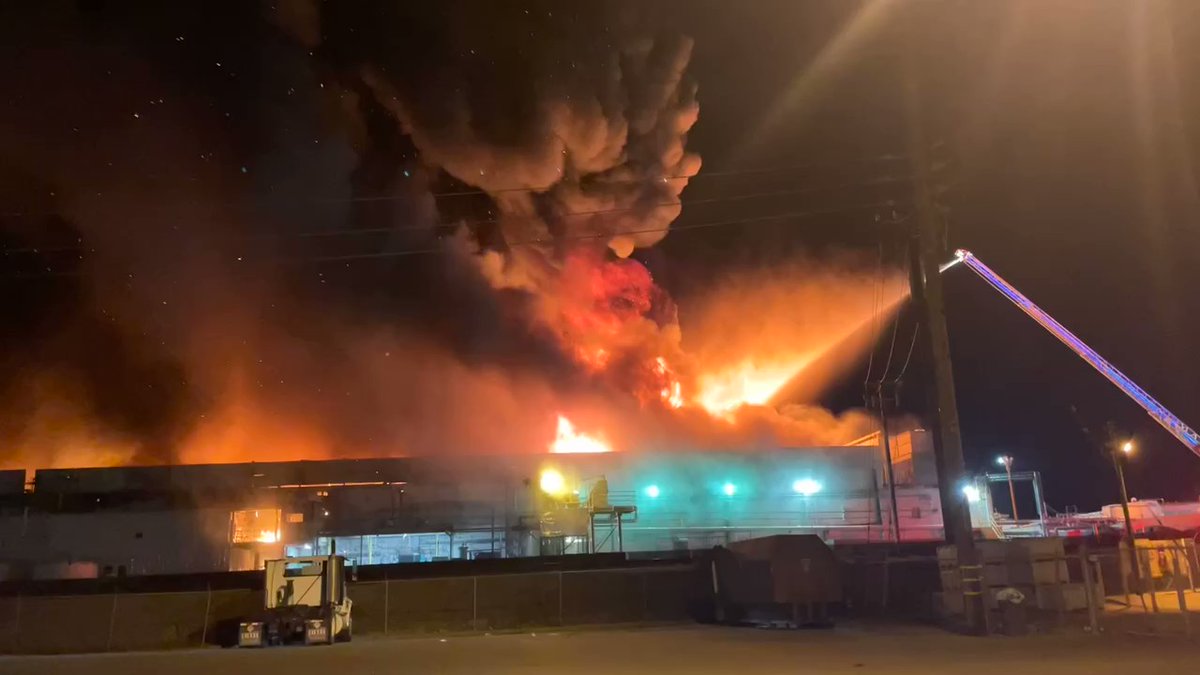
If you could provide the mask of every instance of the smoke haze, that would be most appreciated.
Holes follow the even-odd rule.
[[[433,15],[383,3],[280,3],[280,11],[238,3],[217,20],[198,2],[186,22],[151,5],[97,9],[53,1],[2,24],[3,40],[37,59],[37,68],[5,68],[0,139],[8,154],[1,172],[7,297],[20,297],[4,321],[0,414],[0,466],[19,467],[270,460],[414,454],[544,452],[562,412],[581,429],[601,429],[618,450],[837,444],[870,429],[866,416],[742,396],[753,405],[706,411],[702,390],[746,365],[771,371],[780,388],[877,310],[875,276],[810,264],[725,279],[681,311],[634,254],[664,238],[701,159],[685,149],[687,133],[698,120],[697,87],[686,76],[692,43],[683,36],[648,35],[629,16],[535,2],[529,15],[490,5],[450,3]],[[444,51],[394,37],[416,24],[435,38]]]

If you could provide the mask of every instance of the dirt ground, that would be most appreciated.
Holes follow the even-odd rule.
[[[691,626],[683,627],[536,633],[412,639],[362,639],[344,645],[256,650],[214,649],[165,652],[46,657],[0,657],[0,674],[175,675],[278,675],[386,673],[456,674],[501,673],[572,673],[603,675],[618,673],[690,674],[719,673],[812,673],[827,674],[872,672],[921,674],[1056,673],[1144,675],[1186,672],[1200,656],[1200,641],[1173,637],[1147,637],[1114,632],[1099,637],[1079,632],[1016,638],[974,638],[949,634],[934,628],[882,626],[844,626],[831,630],[793,631]]]

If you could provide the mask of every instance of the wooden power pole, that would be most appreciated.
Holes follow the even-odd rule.
[[[946,244],[946,221],[935,196],[928,145],[920,138],[913,146],[916,211],[909,246],[911,293],[920,321],[926,328],[920,335],[921,347],[930,365],[933,385],[929,395],[929,411],[938,476],[939,493],[946,541],[956,546],[964,596],[964,609],[969,627],[980,633],[986,628],[982,592],[982,572],[975,547],[968,505],[962,488],[965,484],[965,466],[945,315],[942,280],[939,265],[950,256]]]
[[[912,168],[915,208],[909,244],[911,294],[919,320],[925,328],[919,337],[932,379],[927,405],[937,468],[940,503],[946,542],[955,546],[961,581],[967,630],[979,634],[986,633],[986,616],[982,593],[982,573],[973,536],[968,505],[963,489],[965,485],[965,466],[945,315],[942,279],[938,266],[949,257],[946,219],[937,193],[945,177],[933,176],[933,149],[926,133],[926,102],[937,100],[921,89],[926,64],[922,60],[931,48],[924,41],[925,29],[922,12],[915,8],[901,22],[900,59],[903,69],[900,74]]]

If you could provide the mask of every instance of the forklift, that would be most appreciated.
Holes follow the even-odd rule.
[[[351,611],[352,602],[347,594],[345,557],[335,555],[270,560],[265,562],[264,609],[257,615],[239,624],[238,647],[259,647],[292,644],[314,645],[350,641],[352,632]]]

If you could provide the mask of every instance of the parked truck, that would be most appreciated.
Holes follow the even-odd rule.
[[[330,555],[270,560],[265,563],[264,606],[262,611],[239,624],[238,647],[258,647],[288,644],[331,644],[337,641],[350,641],[352,633],[351,601],[347,593],[346,565],[343,556]]]

